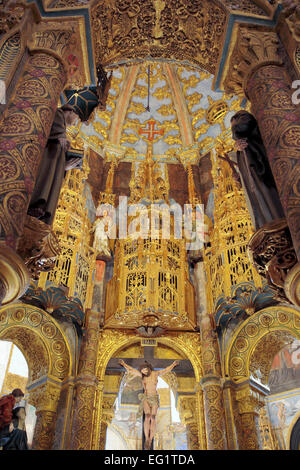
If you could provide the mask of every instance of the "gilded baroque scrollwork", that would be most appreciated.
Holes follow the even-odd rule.
[[[224,30],[226,19],[226,10],[220,3],[195,0],[193,2],[186,0],[164,2],[166,1],[147,0],[141,5],[139,1],[114,0],[114,2],[103,2],[92,9],[92,25],[95,42],[96,60],[104,65],[118,62],[122,59],[134,59],[150,56],[154,58],[167,57],[182,60],[187,60],[202,66],[212,72],[214,71],[219,51],[217,45],[221,38]]]

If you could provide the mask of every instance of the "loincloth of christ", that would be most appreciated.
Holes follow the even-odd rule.
[[[158,394],[150,395],[146,395],[144,392],[143,394],[139,394],[138,397],[141,400],[138,412],[138,416],[140,416],[143,414],[144,408],[144,403],[146,402],[149,406],[152,411],[152,407],[156,406],[159,407],[160,405],[159,396]]]

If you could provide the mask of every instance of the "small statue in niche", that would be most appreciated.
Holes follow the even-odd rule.
[[[243,185],[249,200],[252,211],[252,217],[255,230],[272,221],[284,217],[284,213],[264,145],[257,123],[253,115],[246,111],[241,110],[234,115],[231,119],[232,137],[236,141],[237,159],[237,164],[242,180]]]
[[[97,259],[107,260],[106,261],[110,260],[112,256],[109,244],[110,237],[113,233],[113,222],[108,210],[104,210],[102,215],[97,217],[93,225],[91,232],[94,233],[94,238],[93,247],[97,254]]]

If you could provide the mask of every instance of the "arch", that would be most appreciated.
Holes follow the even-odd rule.
[[[120,350],[124,348],[140,341],[140,337],[134,336],[130,336],[125,332],[114,330],[104,330],[100,336],[99,341],[99,350],[97,359],[96,376],[99,381],[103,381],[107,365],[110,359]],[[203,374],[201,359],[200,334],[196,333],[172,333],[167,337],[158,337],[158,342],[166,345],[182,354],[183,353],[190,361],[193,367],[196,381],[198,384]]]
[[[249,378],[254,367],[258,365],[263,370],[265,381],[271,368],[271,360],[279,350],[295,338],[300,339],[300,309],[284,305],[279,305],[264,309],[250,316],[241,326],[234,335],[225,355],[225,375],[237,383]],[[264,349],[264,355],[260,354],[263,362],[259,363],[257,351]],[[267,353],[267,347],[268,345],[269,355]]]
[[[15,303],[0,309],[0,339],[12,341],[20,349],[28,363],[30,374],[29,379],[29,383],[48,375],[61,382],[64,378],[69,376],[73,369],[73,362],[68,341],[63,331],[58,323],[49,315],[39,308],[21,303]]]
[[[99,346],[97,358],[96,372],[96,376],[98,380],[98,389],[95,395],[94,407],[95,409],[93,424],[93,434],[94,436],[92,448],[97,450],[97,446],[100,441],[101,429],[101,422],[106,421],[103,412],[104,381],[107,365],[110,359],[115,356],[117,352],[140,341],[141,338],[135,335],[131,335],[125,330],[111,330],[107,329],[102,331],[99,340]],[[205,447],[203,436],[204,423],[201,411],[203,408],[203,393],[199,384],[203,374],[203,370],[201,360],[201,345],[199,333],[179,333],[174,332],[165,337],[164,336],[157,338],[158,343],[165,345],[182,355],[183,354],[191,363],[194,371],[195,379],[195,403],[194,416],[198,431],[199,448],[204,449]]]

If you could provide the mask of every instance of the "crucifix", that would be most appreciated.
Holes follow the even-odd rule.
[[[144,358],[126,358],[125,360],[118,358],[114,358],[109,361],[106,371],[107,374],[111,373],[115,373],[125,369],[132,374],[141,377],[144,390],[142,401],[143,405],[143,449],[149,450],[153,449],[153,438],[155,430],[156,416],[159,406],[159,401],[156,387],[157,383],[158,377],[170,372],[176,367],[176,375],[194,376],[193,368],[189,360],[175,360],[158,359],[154,357],[154,346],[144,346]]]

